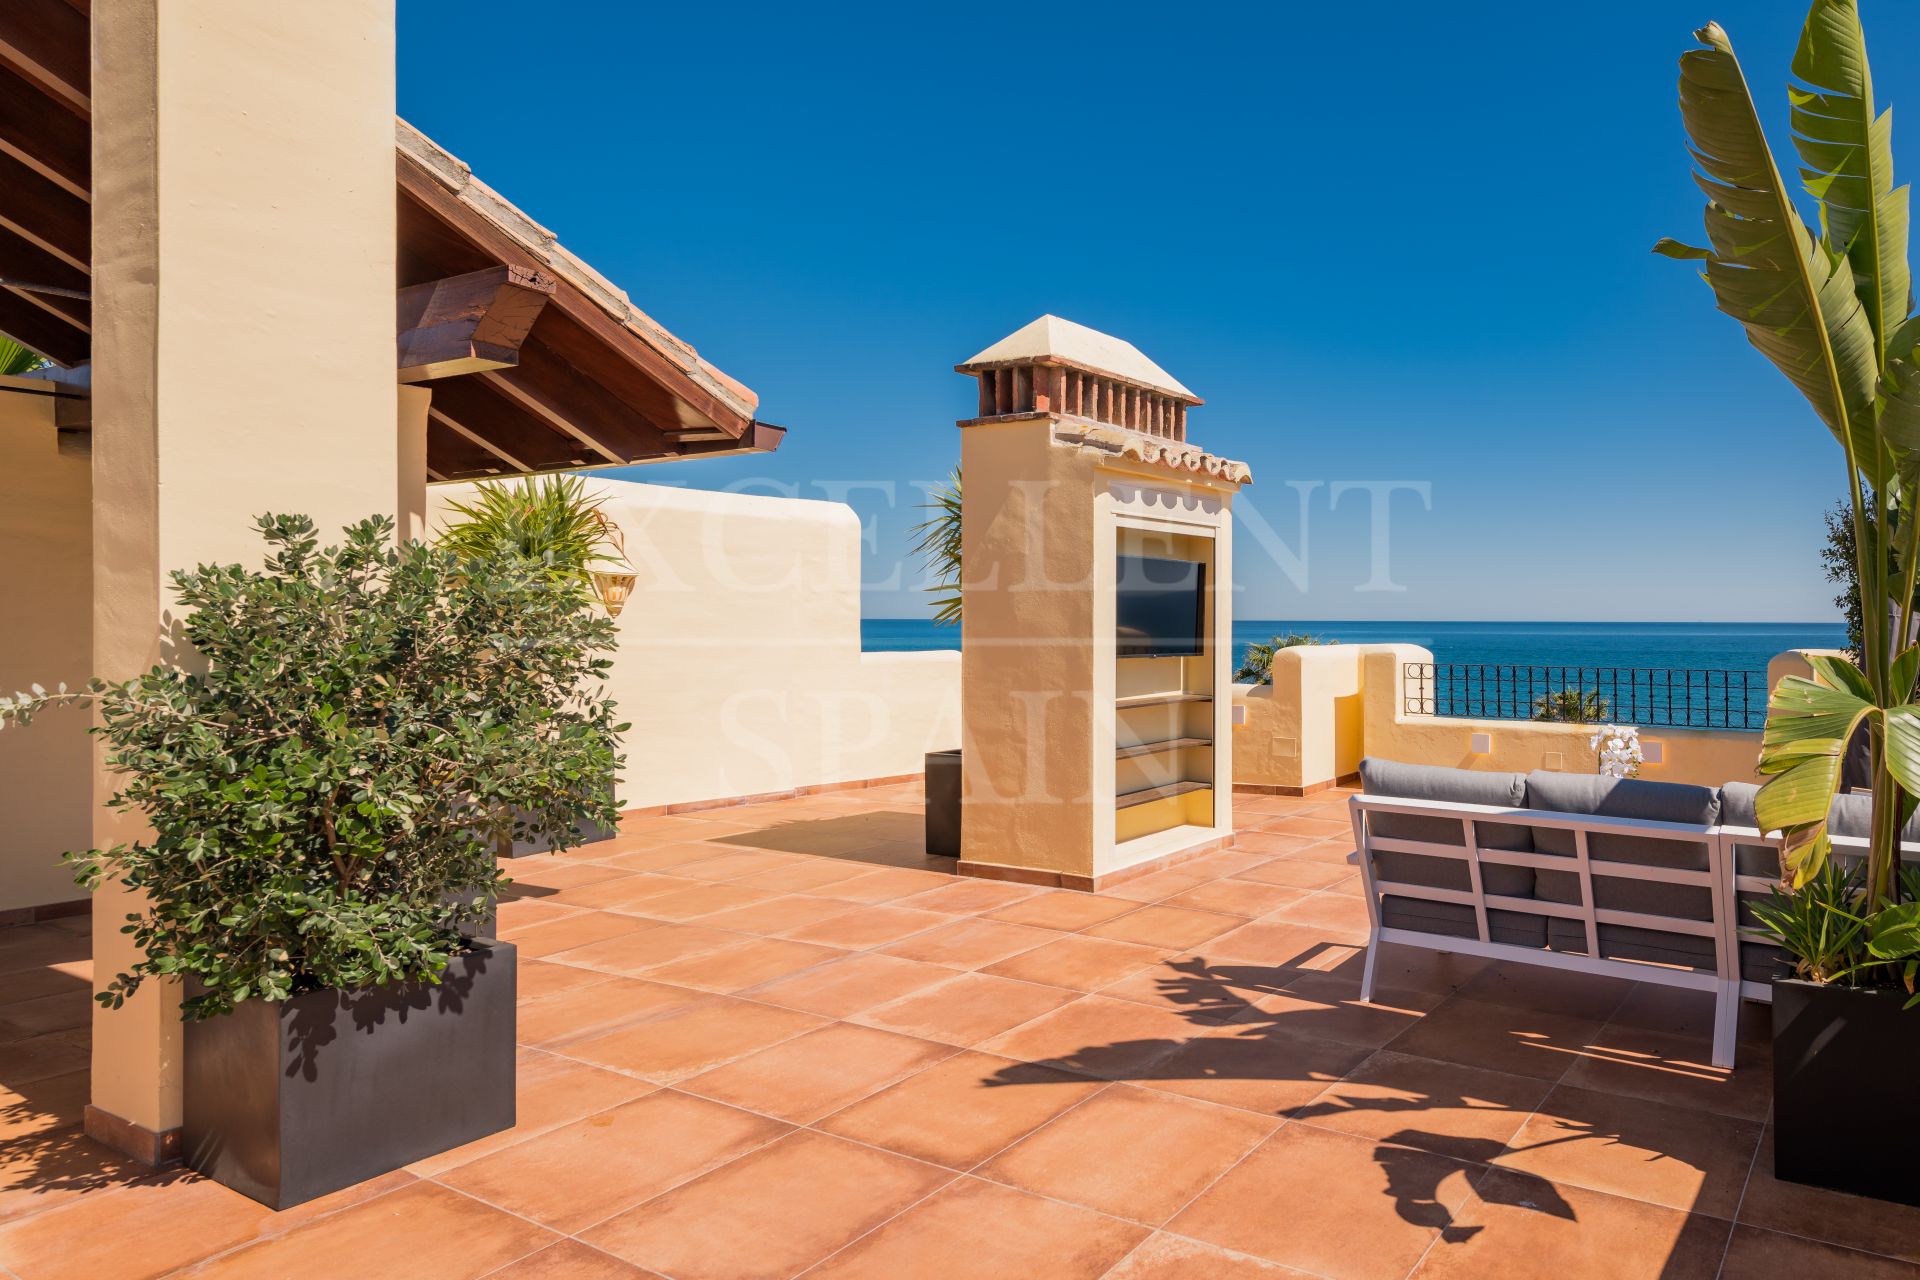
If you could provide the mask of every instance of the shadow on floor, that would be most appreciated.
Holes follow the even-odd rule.
[[[885,810],[828,817],[779,821],[757,829],[714,838],[710,844],[819,856],[876,865],[910,867],[936,866],[951,869],[952,859],[929,859],[924,848],[924,816],[919,810]]]

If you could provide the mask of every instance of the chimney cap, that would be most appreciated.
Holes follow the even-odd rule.
[[[959,372],[970,373],[985,367],[1006,364],[1060,364],[1080,368],[1165,393],[1190,403],[1201,403],[1198,397],[1127,341],[1048,313],[995,343],[955,368]]]

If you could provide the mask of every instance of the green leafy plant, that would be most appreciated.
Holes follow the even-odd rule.
[[[934,621],[942,623],[958,623],[962,617],[961,560],[962,532],[962,478],[960,469],[955,467],[947,484],[934,488],[929,502],[920,505],[934,514],[914,528],[917,539],[915,547],[933,584],[925,589],[934,595]]]
[[[1588,724],[1604,723],[1610,717],[1610,705],[1608,700],[1596,691],[1573,688],[1566,688],[1542,695],[1532,700],[1531,717],[1534,721]]]
[[[1278,651],[1289,648],[1333,643],[1311,633],[1291,632],[1272,637],[1268,643],[1251,643],[1235,676],[1236,681],[1244,683],[1271,684],[1273,659]]]
[[[0,336],[0,375],[16,376],[30,373],[47,365],[45,358],[23,345]]]
[[[1818,206],[1818,234],[1805,223],[1766,140],[1746,79],[1725,30],[1711,23],[1696,34],[1703,46],[1680,58],[1680,107],[1706,204],[1707,248],[1662,240],[1655,251],[1700,262],[1720,309],[1743,324],[1749,341],[1793,383],[1838,443],[1844,458],[1855,575],[1861,597],[1860,660],[1813,658],[1810,677],[1787,677],[1774,689],[1762,741],[1757,819],[1763,829],[1781,831],[1791,882],[1810,885],[1830,855],[1827,822],[1848,740],[1865,724],[1872,747],[1874,794],[1867,862],[1857,891],[1863,917],[1902,899],[1898,833],[1920,789],[1920,707],[1914,700],[1920,650],[1904,641],[1913,629],[1916,573],[1920,573],[1920,519],[1909,518],[1920,485],[1920,317],[1910,316],[1908,189],[1892,185],[1891,118],[1875,108],[1866,44],[1855,0],[1813,0],[1793,61],[1788,93],[1792,136],[1804,188]]]
[[[1793,959],[1795,976],[1816,982],[1855,985],[1902,985],[1909,994],[1908,1008],[1920,1001],[1920,870],[1902,869],[1902,901],[1881,898],[1869,906],[1865,891],[1865,869],[1829,858],[1806,882],[1790,892],[1775,886],[1768,899],[1748,904],[1759,928],[1745,931],[1780,943]]]
[[[307,517],[266,515],[258,522],[270,552],[264,570],[212,565],[171,575],[187,638],[205,669],[158,666],[128,681],[0,699],[0,726],[26,722],[45,705],[92,701],[122,785],[111,806],[139,813],[153,834],[125,845],[68,855],[89,888],[112,876],[144,894],[147,906],[127,926],[143,956],[98,996],[116,1008],[148,978],[196,977],[205,989],[186,1004],[188,1016],[212,1016],[248,999],[280,1000],[305,991],[436,979],[462,944],[458,926],[483,919],[502,881],[494,849],[508,834],[571,845],[578,821],[616,821],[605,780],[618,770],[612,704],[598,695],[613,623],[525,557],[474,556],[415,542],[394,546],[392,520],[375,518],[348,528],[343,545],[320,550]]]
[[[516,482],[485,482],[477,485],[473,502],[448,504],[459,518],[449,523],[439,538],[442,546],[469,559],[515,555],[541,564],[555,581],[590,589],[592,566],[613,561],[609,552],[622,546],[618,530],[578,476],[530,477]]]

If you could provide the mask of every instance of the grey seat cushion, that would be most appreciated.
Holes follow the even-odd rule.
[[[1469,939],[1478,939],[1478,930],[1473,908],[1468,905],[1386,895],[1382,902],[1382,923],[1384,927]],[[1545,946],[1547,918],[1527,913],[1491,910],[1487,913],[1489,938],[1493,942],[1538,949]]]
[[[1535,771],[1526,777],[1527,807],[1549,811],[1712,826],[1719,820],[1719,794],[1715,789],[1690,785]],[[1599,908],[1694,920],[1712,919],[1712,889],[1606,876],[1598,864],[1594,868],[1594,904]],[[1704,842],[1589,832],[1587,843],[1590,860],[1701,871],[1710,870],[1709,852]],[[1536,877],[1536,897],[1575,905],[1581,901],[1577,873],[1540,870]],[[1571,830],[1534,827],[1534,847],[1541,852],[1567,856],[1576,854],[1576,836]],[[1549,935],[1549,946],[1568,934],[1567,925],[1579,933],[1579,945],[1584,948],[1584,927],[1570,921],[1556,921]],[[1687,955],[1696,954],[1694,936],[1660,935],[1678,940]]]
[[[1709,937],[1676,933],[1621,925],[1601,924],[1596,928],[1603,958],[1635,961],[1702,969],[1714,969],[1716,958],[1714,940]],[[1587,954],[1584,923],[1580,921],[1556,918],[1549,921],[1547,945],[1553,950],[1571,954]]]
[[[1836,797],[1829,811],[1830,834],[1865,839],[1871,822],[1871,796],[1844,794]],[[1757,829],[1753,803],[1760,786],[1750,783],[1730,782],[1721,787],[1721,825]],[[1737,874],[1775,878],[1780,875],[1778,852],[1773,846],[1737,843],[1734,847]],[[1904,845],[1920,845],[1920,811],[1903,828],[1901,840]],[[1858,855],[1840,853],[1835,855],[1844,865],[1859,861]]]
[[[1367,795],[1521,808],[1525,778],[1516,773],[1495,773],[1402,763],[1368,757],[1359,763],[1362,788]],[[1373,855],[1379,877],[1394,882],[1463,891],[1471,890],[1470,872],[1465,861],[1381,849]],[[1369,831],[1377,836],[1459,847],[1465,842],[1462,822],[1449,818],[1377,813],[1369,815]],[[1534,896],[1533,869],[1482,864],[1482,880],[1486,893],[1519,897]],[[1524,851],[1532,849],[1530,828],[1522,823],[1475,822],[1476,840],[1481,848]]]

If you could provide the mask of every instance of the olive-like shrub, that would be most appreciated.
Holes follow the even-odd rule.
[[[583,587],[522,556],[473,557],[414,541],[395,545],[392,521],[379,516],[348,528],[343,545],[319,549],[310,518],[264,515],[258,522],[270,550],[263,570],[211,565],[171,575],[190,653],[127,681],[0,699],[0,725],[29,720],[36,709],[64,702],[93,702],[121,784],[110,804],[142,816],[150,836],[68,857],[89,889],[112,877],[144,895],[145,909],[127,920],[142,957],[97,997],[116,1008],[148,978],[197,978],[187,1017],[215,1016],[242,1001],[439,978],[470,926],[488,916],[503,879],[494,859],[499,844],[516,836],[568,847],[580,823],[613,824],[617,724],[601,689],[614,632]]]

